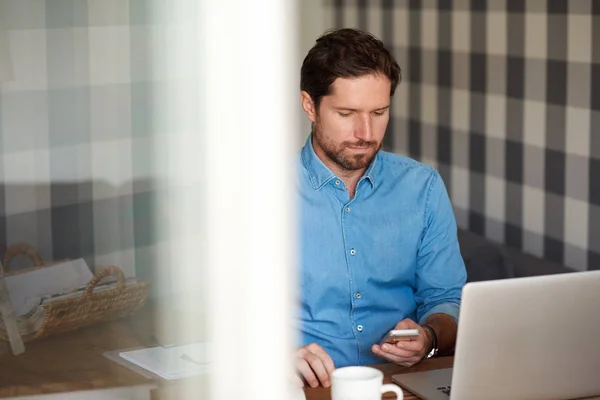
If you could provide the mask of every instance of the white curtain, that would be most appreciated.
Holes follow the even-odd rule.
[[[177,121],[182,110],[191,103],[200,119],[198,130],[177,136],[167,135],[159,153],[173,155],[166,166],[182,191],[170,198],[168,206],[182,215],[169,223],[170,236],[180,238],[165,265],[173,266],[168,272],[174,281],[172,291],[185,294],[183,302],[174,306],[184,311],[185,317],[177,322],[178,330],[209,339],[214,363],[210,376],[197,387],[191,381],[185,398],[264,400],[292,399],[292,356],[294,333],[291,327],[291,297],[296,266],[294,224],[295,217],[294,148],[299,134],[298,101],[299,97],[298,24],[295,0],[267,0],[257,1],[237,0],[182,0],[165,3],[170,20],[186,20],[194,5],[198,5],[196,38],[185,23],[168,35],[167,55],[158,54],[157,66],[164,62],[172,71],[186,71],[196,53],[199,58],[197,85],[192,78],[185,91],[175,90],[164,112],[167,121]],[[199,199],[191,195],[196,189],[200,192]]]
[[[268,0],[259,1],[235,0],[211,0],[205,2],[203,31],[207,85],[204,94],[208,112],[205,127],[207,156],[209,252],[210,298],[215,301],[210,309],[212,330],[217,358],[211,392],[214,399],[290,399],[292,394],[286,394],[292,342],[290,303],[291,283],[295,266],[293,224],[295,218],[293,156],[292,144],[298,136],[298,102],[297,13],[294,1]]]
[[[12,66],[10,54],[10,48],[8,36],[7,32],[2,29],[0,24],[0,81],[4,81],[12,79]],[[1,15],[0,16],[0,23],[2,22]],[[1,7],[0,9],[0,14],[2,14]]]

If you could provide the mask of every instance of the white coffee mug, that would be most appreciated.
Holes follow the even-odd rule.
[[[332,400],[381,400],[382,393],[393,392],[397,395],[397,400],[403,400],[403,393],[400,387],[393,384],[383,384],[383,373],[377,369],[369,367],[356,366],[354,367],[344,367],[336,369],[332,375],[332,383],[331,390]]]

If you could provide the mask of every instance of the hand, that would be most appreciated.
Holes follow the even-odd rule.
[[[297,380],[301,387],[305,385],[301,377],[312,387],[317,387],[320,383],[325,387],[329,387],[331,382],[331,375],[335,368],[333,361],[324,349],[316,343],[312,343],[298,349],[296,353],[297,359],[296,367],[298,372]]]
[[[420,334],[417,340],[405,341],[400,341],[394,344],[390,343],[386,343],[381,346],[376,344],[372,346],[373,353],[394,363],[408,367],[412,366],[422,360],[425,355],[429,352],[432,346],[432,340],[429,330],[423,328],[410,319],[405,319],[396,325],[394,329],[418,329]]]

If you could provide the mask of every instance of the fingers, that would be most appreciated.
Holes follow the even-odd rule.
[[[407,366],[412,366],[421,360],[426,351],[427,336],[422,327],[412,320],[407,318],[397,323],[394,329],[415,329],[419,330],[420,334],[416,340],[408,340],[400,341],[394,344],[386,343],[380,346],[378,345],[373,345],[372,348],[373,353],[379,356],[397,364]]]
[[[420,359],[417,357],[412,357],[406,358],[397,356],[389,353],[386,353],[381,355],[384,358],[396,364],[403,366],[410,367],[414,365],[419,362]]]
[[[394,345],[388,344],[384,344],[383,346],[379,346],[375,345],[373,347],[374,352],[379,355],[384,355],[382,356],[391,355],[396,357],[405,358],[410,358],[418,356],[418,352],[413,350],[408,350],[400,348]]]
[[[420,334],[417,340],[403,341],[396,343],[396,346],[402,349],[423,353],[425,352],[426,341],[427,337],[422,327],[412,320],[410,319],[404,319],[397,324],[395,329],[415,329],[419,330]]]
[[[395,327],[394,329],[418,329],[421,327],[417,324],[412,320],[408,318],[406,318],[398,323]]]
[[[320,346],[314,343],[307,346],[307,350],[311,353],[315,355],[320,358],[324,365],[326,370],[327,370],[328,374],[332,374],[335,369],[334,363],[332,359],[326,351]]]
[[[312,387],[316,387],[320,384],[312,369],[308,363],[305,359],[298,359],[296,367],[299,373],[304,379],[308,384],[308,385]]]
[[[420,357],[413,351],[409,351],[401,349],[399,349],[392,345],[387,344],[383,350],[381,346],[375,345],[372,347],[372,351],[377,355],[392,362],[400,365],[409,367],[415,364],[420,361]]]
[[[296,375],[294,375],[294,384],[295,384],[300,387],[304,387],[304,382],[300,376]]]
[[[391,347],[396,347],[403,350],[409,351],[420,352],[424,351],[425,345],[425,341],[423,337],[421,337],[417,340],[403,341],[398,342],[393,346]],[[421,336],[423,335],[422,333]]]
[[[333,361],[324,349],[318,345],[313,343],[297,350],[297,355],[298,359],[297,364],[297,370],[311,387],[315,387],[321,384],[325,387],[329,387],[331,378],[330,377],[335,368]]]
[[[329,373],[326,368],[322,360],[317,356],[313,354],[308,354],[306,358],[311,368],[318,378],[320,382],[324,387],[328,387],[330,379],[329,377]]]

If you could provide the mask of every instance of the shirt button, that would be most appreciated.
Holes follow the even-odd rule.
[[[355,249],[351,249],[350,252],[351,255],[355,255],[356,253]]]
[[[361,293],[359,292],[358,291],[355,295],[356,298],[359,299],[361,298]]]
[[[335,183],[336,185],[340,185],[340,180],[336,180]]]
[[[363,327],[362,325],[358,325],[357,328],[357,329],[360,333],[361,331],[362,333]]]
[[[348,207],[347,206],[345,210],[348,214],[350,212],[350,208]]]

